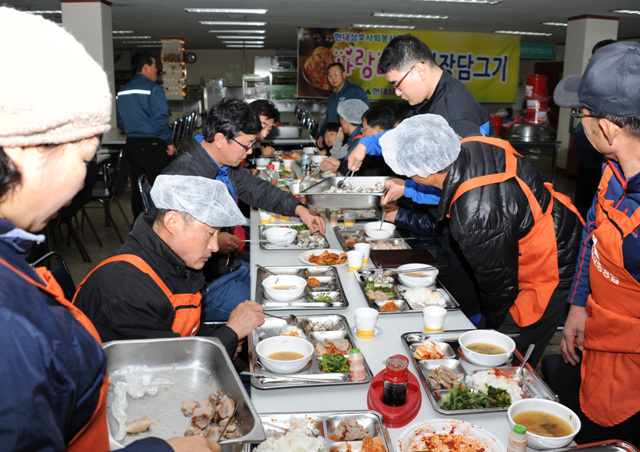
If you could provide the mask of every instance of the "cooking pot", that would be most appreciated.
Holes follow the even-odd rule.
[[[511,141],[536,142],[548,142],[554,140],[554,135],[548,124],[534,124],[521,122],[513,124],[506,130],[505,139]]]

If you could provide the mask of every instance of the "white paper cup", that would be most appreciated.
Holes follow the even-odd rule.
[[[348,269],[350,273],[354,273],[354,271],[362,269],[363,263],[363,253],[359,251],[355,250],[347,251],[347,259]]]
[[[291,193],[294,195],[298,195],[300,192],[300,181],[296,181],[298,180],[291,182],[290,185]]]
[[[260,223],[263,224],[267,224],[271,223],[271,214],[272,213],[261,210],[259,210],[260,219]]]
[[[291,170],[292,164],[292,160],[288,159],[285,159],[283,162],[284,169],[289,170]]]
[[[442,331],[444,326],[444,322],[448,311],[444,308],[439,306],[428,306],[423,308],[423,312],[424,330],[428,332],[433,332]]]
[[[270,163],[273,165],[274,165],[274,169],[277,171],[280,170],[281,164],[281,162],[275,160]]]
[[[358,308],[354,311],[354,315],[357,337],[364,339],[369,339],[374,337],[375,330],[378,314],[377,310],[370,308],[362,307],[364,308]]]
[[[368,265],[371,247],[372,246],[368,243],[357,243],[353,246],[356,251],[360,251],[363,255],[363,265]]]
[[[344,225],[347,226],[354,226],[357,216],[357,212],[350,210],[345,210],[343,213],[343,217]]]

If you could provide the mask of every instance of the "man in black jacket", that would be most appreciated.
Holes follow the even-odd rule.
[[[254,175],[247,169],[238,165],[252,152],[252,148],[261,129],[259,118],[244,101],[238,99],[224,98],[209,111],[203,130],[203,135],[193,137],[185,153],[181,155],[164,170],[163,174],[194,175],[219,180],[225,184],[234,199],[243,201],[250,206],[288,216],[297,216],[313,232],[318,231],[324,235],[325,223],[322,217],[303,206],[298,199]],[[204,295],[203,316],[206,321],[215,320],[226,321],[231,311],[240,303],[250,298],[250,273],[249,264],[239,259],[236,251],[240,244],[240,239],[229,232],[221,232],[219,238],[219,252],[213,255],[204,269],[209,291]]]

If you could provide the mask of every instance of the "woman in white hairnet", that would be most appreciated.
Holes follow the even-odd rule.
[[[0,342],[4,363],[0,368],[0,443],[3,450],[97,452],[110,451],[106,412],[107,377],[105,357],[98,334],[89,320],[64,298],[63,291],[45,269],[32,270],[25,259],[32,245],[44,241],[44,236],[37,234],[47,223],[82,187],[86,171],[85,163],[94,157],[100,134],[110,129],[111,97],[105,73],[78,42],[61,27],[40,17],[0,7],[0,52],[13,69],[0,71],[0,244]],[[167,440],[150,438],[133,443],[126,449],[138,451],[218,451],[220,447],[212,440],[180,437]]]
[[[557,327],[565,318],[567,296],[573,277],[583,222],[568,197],[554,191],[537,168],[513,149],[508,142],[495,138],[477,136],[459,140],[455,133],[441,116],[428,114],[411,117],[381,137],[382,156],[395,173],[409,177],[419,184],[438,188],[443,191],[438,206],[437,223],[443,238],[447,228],[460,251],[461,259],[467,263],[480,300],[481,327],[494,328],[506,333],[520,333],[515,341],[522,354],[532,342],[536,345],[531,362],[536,364]],[[447,262],[439,261],[440,265],[446,268]],[[464,307],[465,300],[456,300]]]

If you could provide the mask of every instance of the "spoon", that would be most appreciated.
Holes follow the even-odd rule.
[[[530,344],[524,357],[522,364],[518,370],[515,376],[516,381],[520,381],[522,372],[529,358],[532,353],[535,346],[535,344]]]
[[[264,313],[265,315],[270,317],[277,318],[283,320],[289,325],[297,325],[298,321],[297,317],[295,315],[291,314],[285,317],[275,315],[265,312]]]
[[[383,210],[381,220],[379,228],[379,230],[383,230],[383,226],[384,222],[387,212]]]

